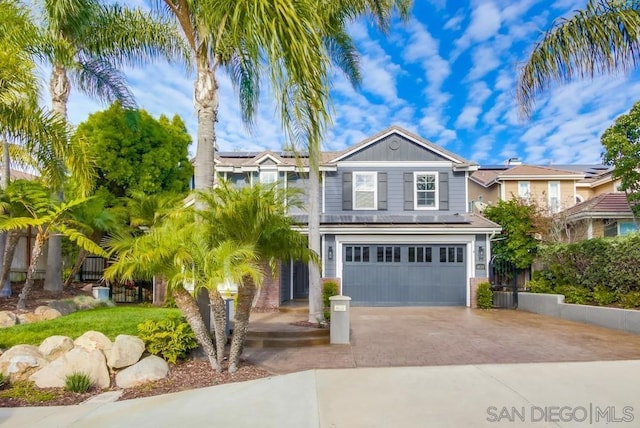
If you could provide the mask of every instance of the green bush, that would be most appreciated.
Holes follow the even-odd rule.
[[[9,385],[9,377],[4,374],[5,373],[0,372],[0,389],[4,388],[7,385]]]
[[[547,281],[543,279],[532,279],[527,283],[528,291],[532,293],[538,293],[553,294],[554,292],[551,284]]]
[[[195,335],[191,328],[185,321],[183,317],[177,317],[173,316],[158,321],[148,320],[138,325],[138,336],[144,341],[147,351],[154,355],[158,355],[170,363],[175,363],[179,359],[186,358],[188,352],[198,347]]]
[[[565,302],[575,304],[582,304],[582,305],[590,303],[592,299],[592,295],[590,290],[586,288],[577,286],[568,285],[564,286],[556,287],[555,291],[557,294],[561,294],[565,296]]]
[[[614,303],[617,299],[616,293],[611,290],[607,287],[602,285],[597,285],[594,289],[592,293],[593,300],[597,305],[602,306],[608,305]]]
[[[493,293],[491,289],[491,284],[488,282],[483,282],[478,285],[477,290],[477,304],[480,309],[491,309],[493,306]]]
[[[640,291],[633,291],[627,293],[620,296],[620,303],[622,307],[626,309],[630,309],[640,307]]]
[[[328,281],[323,284],[322,294],[323,304],[325,308],[330,308],[330,302],[329,298],[339,294],[339,288],[337,283],[333,281]]]
[[[5,398],[10,398],[20,400],[24,400],[31,404],[41,403],[53,400],[57,397],[56,393],[50,390],[44,390],[37,388],[33,382],[27,381],[18,381],[11,384],[11,387],[0,392],[0,397]]]
[[[81,372],[74,372],[65,377],[65,390],[77,393],[84,393],[91,389],[92,385],[92,381],[89,375],[85,373]]]

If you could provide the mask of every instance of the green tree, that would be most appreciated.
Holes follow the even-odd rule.
[[[52,101],[53,111],[66,121],[71,77],[77,89],[102,100],[112,101],[118,99],[129,105],[133,105],[133,98],[126,87],[124,78],[117,67],[124,65],[136,65],[163,56],[171,60],[183,57],[182,44],[175,27],[159,17],[137,10],[133,10],[116,5],[104,5],[95,0],[41,0],[44,21],[41,29],[42,33],[40,51],[52,66],[52,70],[49,87]],[[52,236],[49,243],[45,288],[54,291],[62,290],[61,236]],[[73,178],[87,188],[92,184],[91,169],[82,153],[69,154],[74,145],[65,145],[60,155],[62,159],[75,161],[72,166]]]
[[[540,221],[541,217],[535,204],[529,204],[516,197],[508,201],[501,200],[495,205],[488,207],[483,214],[486,218],[502,226],[502,232],[495,237],[492,243],[492,255],[500,256],[515,264],[517,268],[525,269],[530,266],[537,252],[539,243],[535,236],[540,232]]]
[[[108,247],[115,260],[105,272],[105,278],[122,280],[158,276],[166,280],[168,290],[175,299],[176,304],[195,333],[197,341],[204,351],[212,368],[220,372],[222,368],[222,355],[218,354],[209,334],[208,328],[204,323],[194,296],[202,289],[213,290],[226,280],[239,281],[245,277],[250,277],[259,283],[261,275],[252,246],[230,241],[215,242],[208,233],[211,226],[196,220],[194,209],[180,207],[150,228],[147,233],[137,236],[129,233],[116,235],[108,241]]]
[[[193,167],[189,160],[188,147],[191,142],[191,138],[182,119],[176,115],[170,120],[163,114],[157,121],[144,110],[126,109],[117,101],[107,109],[90,115],[88,119],[78,126],[74,139],[85,139],[90,155],[94,158],[97,172],[96,189],[106,189],[113,199],[130,196],[137,192],[149,195],[166,192],[186,195],[193,172]]]
[[[601,141],[604,148],[603,159],[605,163],[614,167],[612,174],[613,179],[620,179],[620,190],[625,192],[635,215],[640,215],[640,101],[632,107],[629,113],[619,116],[612,125],[602,134]]]
[[[85,236],[86,226],[74,219],[71,213],[74,209],[87,202],[89,198],[79,198],[65,203],[52,198],[50,190],[38,182],[22,180],[16,180],[9,185],[6,192],[10,204],[17,206],[28,214],[24,216],[3,216],[0,220],[0,231],[7,231],[18,230],[30,227],[36,229],[36,236],[31,253],[31,260],[28,269],[25,283],[17,304],[17,309],[26,309],[26,302],[32,289],[37,265],[45,243],[53,233],[60,234],[68,238],[77,245],[95,254],[106,256],[105,252],[102,248]]]
[[[576,78],[592,77],[636,68],[640,46],[640,0],[589,0],[584,10],[579,10],[570,18],[556,20],[536,45],[525,63],[520,70],[517,86],[517,96],[522,114],[527,116],[531,114],[535,98],[555,83],[565,83]]]
[[[286,209],[282,203],[283,192],[273,186],[256,185],[236,188],[224,181],[211,193],[201,195],[204,207],[199,213],[205,225],[209,226],[207,233],[216,242],[232,241],[253,248],[256,260],[263,266],[269,266],[272,272],[277,272],[279,261],[293,259],[307,262],[312,261],[317,263],[317,254],[312,253],[308,248],[306,237],[294,229],[295,223],[286,213]],[[263,277],[257,281],[255,276],[244,275],[239,283],[234,328],[229,357],[229,372],[237,371],[248,327],[253,299]],[[291,193],[287,195],[288,206],[296,204],[295,194]]]

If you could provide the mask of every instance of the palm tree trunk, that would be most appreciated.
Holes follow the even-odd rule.
[[[215,170],[214,161],[216,140],[214,127],[217,120],[218,107],[219,103],[218,94],[218,86],[213,72],[210,68],[207,59],[200,56],[196,60],[198,64],[194,94],[196,111],[198,120],[197,139],[197,149],[196,153],[194,177],[196,190],[205,190],[213,187],[215,178]]]
[[[5,247],[2,260],[2,268],[0,276],[0,284],[4,284],[3,289],[2,296],[4,296],[4,290],[8,288],[8,295],[4,297],[11,296],[11,289],[10,272],[16,248],[19,241],[20,235],[18,231],[12,231],[7,233],[8,236]]]
[[[83,249],[80,249],[74,265],[71,270],[70,274],[66,279],[63,286],[68,287],[72,283],[73,279],[79,271],[87,257],[89,252]]]
[[[50,237],[47,258],[47,263],[45,276],[44,289],[49,291],[58,292],[63,291],[62,276],[62,236],[58,234],[52,234]],[[70,91],[70,85],[65,68],[58,64],[54,64],[50,81],[50,89],[52,100],[52,110],[66,121],[67,117],[67,107]],[[63,195],[60,195],[61,200]]]
[[[226,309],[224,300],[216,288],[209,291],[209,296],[210,304],[213,314],[214,333],[217,356],[217,363],[221,366],[224,358],[225,348],[227,340],[226,331]]]
[[[320,193],[320,181],[318,171],[318,156],[311,162],[309,173],[308,229],[309,233],[309,249],[313,251],[317,254],[321,254],[320,231],[320,209],[319,205]],[[324,320],[324,314],[322,298],[321,277],[319,265],[309,261],[309,322],[314,323],[320,322]],[[318,151],[310,148],[309,152],[311,156]]]
[[[26,301],[33,287],[35,273],[37,268],[37,264],[42,253],[42,249],[45,242],[45,238],[41,232],[38,232],[33,246],[31,260],[27,272],[25,283],[21,292],[19,298],[16,308],[22,310],[26,309]]]
[[[216,356],[216,351],[199,311],[198,305],[192,295],[181,286],[173,288],[173,294],[177,306],[181,311],[194,333],[197,341],[202,348],[212,368],[218,372],[222,372],[222,367],[218,364]]]
[[[233,335],[230,349],[229,362],[229,372],[234,373],[238,370],[239,360],[243,350],[245,340],[249,325],[249,321],[253,299],[256,291],[256,287],[253,279],[249,277],[245,277],[242,282],[238,290],[237,303]]]

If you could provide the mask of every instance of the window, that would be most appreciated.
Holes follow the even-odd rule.
[[[414,172],[415,204],[415,209],[438,209],[438,189],[437,184],[438,174],[433,172]]]
[[[518,196],[522,199],[528,201],[528,200],[530,196],[530,182],[528,181],[519,181],[518,184]]]
[[[556,213],[560,211],[560,183],[557,181],[550,181],[548,184],[548,197],[549,211],[552,213]]]
[[[385,247],[381,246],[377,246],[377,261],[381,263],[399,263],[401,260],[401,252],[400,247],[395,247],[389,246]]]
[[[461,247],[441,247],[439,253],[440,251],[440,263],[464,263],[464,249]]]
[[[416,247],[410,246],[408,249],[408,262],[413,263],[432,263],[432,247]]]
[[[261,184],[266,184],[264,185],[272,184],[277,182],[277,176],[278,172],[276,171],[260,171],[259,176],[259,180]]]
[[[377,209],[377,184],[376,180],[377,174],[376,172],[354,172],[353,175],[354,184],[353,189],[353,194],[354,210],[373,210]]]
[[[345,262],[360,262],[362,263],[370,261],[369,253],[371,249],[367,246],[345,246]]]
[[[619,222],[618,225],[618,234],[619,236],[623,236],[629,233],[632,233],[637,231],[637,225],[633,222]]]

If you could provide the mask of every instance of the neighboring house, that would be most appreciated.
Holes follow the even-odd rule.
[[[528,202],[534,202],[541,208],[551,214],[555,214],[574,205],[580,200],[578,195],[577,184],[585,178],[586,174],[580,171],[533,165],[524,165],[515,159],[510,159],[505,167],[484,167],[472,174],[470,178],[469,189],[469,198],[474,204],[473,208],[481,211],[485,204],[489,205],[500,200],[510,200],[516,197]]]
[[[591,199],[587,200],[568,209],[564,212],[565,220],[568,225],[568,239],[572,241],[602,237],[611,237],[620,236],[639,230],[625,193],[601,193]]]
[[[470,306],[473,285],[486,279],[490,237],[500,231],[500,227],[477,214],[469,213],[468,178],[479,166],[395,125],[341,152],[323,153],[320,165],[322,183],[319,205],[321,209],[322,277],[338,279],[343,294],[351,297],[353,305],[390,306],[421,305],[426,306],[449,305]],[[308,159],[295,157],[289,153],[266,152],[258,153],[218,153],[216,166],[219,176],[237,184],[250,184],[257,181],[269,183],[276,181],[283,187],[307,188]],[[284,262],[278,275],[263,285],[260,296],[262,306],[277,306],[282,302],[308,296],[308,276],[306,266],[300,263]],[[299,221],[303,232],[307,233],[307,212],[291,209],[290,213]]]

